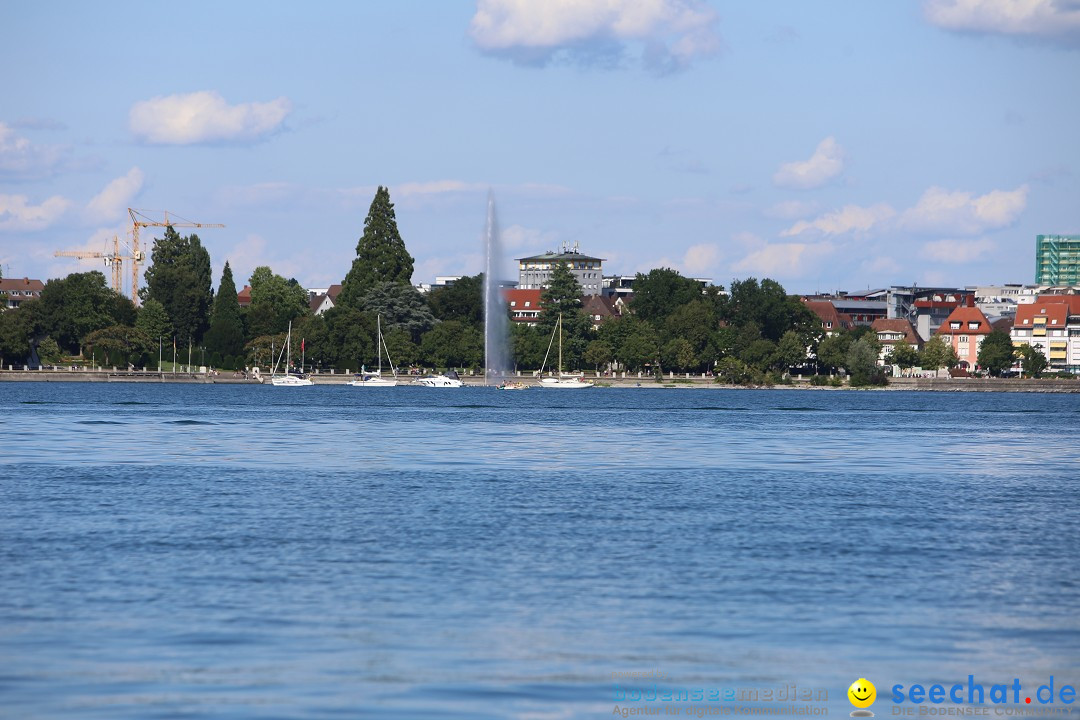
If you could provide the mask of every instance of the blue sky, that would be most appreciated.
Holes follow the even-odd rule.
[[[606,273],[628,274],[663,265],[725,285],[733,278],[773,276],[794,292],[918,284],[1033,282],[1035,234],[1080,232],[1080,5],[1073,0],[994,0],[721,2],[717,0],[405,0],[396,2],[286,3],[5,3],[0,12],[0,56],[6,75],[0,99],[0,265],[5,276],[50,278],[101,266],[52,256],[57,249],[104,250],[107,239],[129,230],[126,207],[170,211],[191,220],[228,226],[199,231],[216,271],[229,259],[240,284],[260,264],[313,288],[340,281],[350,265],[376,185],[389,186],[403,239],[416,259],[414,282],[430,282],[437,274],[479,273],[487,191],[494,191],[507,255],[515,258],[571,244],[607,259]]]

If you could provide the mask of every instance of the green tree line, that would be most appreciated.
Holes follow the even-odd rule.
[[[224,369],[271,365],[292,323],[292,357],[312,368],[356,369],[377,364],[376,323],[379,317],[390,356],[400,366],[479,368],[483,362],[483,277],[477,274],[422,295],[411,285],[414,263],[399,232],[388,190],[379,186],[367,214],[354,258],[333,308],[321,315],[312,314],[305,288],[261,265],[249,277],[251,304],[240,308],[232,267],[226,262],[215,293],[212,285],[210,256],[197,235],[181,236],[170,226],[154,244],[139,307],[109,289],[101,272],[76,273],[47,283],[40,298],[0,315],[0,362],[23,363],[33,347],[44,364],[59,362],[62,357],[92,358],[101,364],[156,367],[159,347],[167,360],[176,346],[181,362],[194,347],[193,360]],[[563,371],[619,369],[635,372],[713,372],[730,383],[778,382],[790,371],[831,374],[843,369],[855,384],[884,383],[876,335],[865,327],[825,336],[817,316],[773,279],[735,279],[726,293],[720,286],[705,287],[667,267],[637,274],[628,312],[600,323],[587,316],[582,306],[582,289],[568,266],[557,265],[541,297],[541,312],[535,327],[513,322],[510,337],[512,361],[518,371],[538,370],[549,351],[548,368],[554,369],[553,331],[561,317]],[[948,368],[956,364],[955,352],[937,337],[921,353],[901,342],[887,360],[903,367]],[[1013,351],[999,338],[986,341],[987,366],[999,372],[1012,365]]]

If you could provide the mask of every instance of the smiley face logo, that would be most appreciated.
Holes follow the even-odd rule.
[[[864,678],[860,678],[851,685],[848,690],[848,697],[853,706],[862,709],[867,708],[874,703],[876,696],[876,688],[872,683]]]

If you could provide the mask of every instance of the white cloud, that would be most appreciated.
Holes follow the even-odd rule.
[[[478,49],[491,54],[506,57],[521,64],[542,65],[561,57],[587,62],[610,61],[626,52],[631,44],[638,50],[644,64],[654,70],[663,72],[683,68],[695,59],[716,54],[721,49],[721,40],[716,30],[717,14],[704,0],[638,0],[631,2],[614,0],[478,0],[476,12],[470,24],[469,33]]]
[[[733,271],[767,277],[790,277],[804,274],[812,265],[834,253],[836,248],[831,242],[822,243],[778,243],[764,245],[734,264]]]
[[[925,17],[932,24],[951,31],[997,34],[1026,37],[1046,37],[1075,43],[1080,41],[1080,8],[1074,0],[925,0],[923,8]]]
[[[710,243],[692,245],[684,255],[682,266],[685,272],[691,275],[700,276],[713,270],[720,255],[718,245]]]
[[[60,196],[52,196],[39,205],[30,205],[26,195],[6,195],[0,194],[0,230],[17,231],[28,231],[45,229],[58,220],[69,208],[71,202]]]
[[[980,196],[965,191],[951,191],[938,187],[932,187],[926,190],[915,206],[903,213],[899,224],[905,229],[917,232],[963,235],[973,235],[1014,224],[1026,206],[1028,186],[1023,185],[1011,191],[995,190]]]
[[[995,246],[991,241],[984,239],[957,240],[953,239],[945,239],[926,243],[920,249],[920,256],[933,261],[952,264],[962,264],[976,260],[992,251]]]
[[[19,179],[45,177],[55,171],[65,155],[65,150],[59,147],[35,145],[26,138],[17,136],[14,130],[4,123],[0,123],[0,178]]]
[[[97,195],[89,201],[86,207],[86,218],[92,222],[106,222],[126,214],[125,211],[142,188],[144,180],[144,173],[137,167],[133,167],[127,174],[112,181]]]
[[[192,93],[158,97],[134,103],[129,114],[129,125],[132,132],[145,142],[156,144],[176,144],[180,145],[229,141],[251,142],[259,139],[279,129],[292,109],[292,103],[284,97],[265,103],[244,103],[230,106],[217,92],[203,91]]]
[[[853,232],[858,233],[866,233],[876,226],[896,216],[895,210],[887,204],[880,203],[869,207],[849,205],[837,211],[827,213],[811,221],[800,221],[781,233],[781,237],[792,237],[811,231],[826,235],[840,235]]]
[[[845,152],[832,136],[820,141],[813,155],[807,160],[783,164],[773,176],[773,183],[779,187],[799,189],[813,189],[821,186],[843,173]]]

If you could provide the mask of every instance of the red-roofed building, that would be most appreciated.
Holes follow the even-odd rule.
[[[895,319],[877,318],[872,323],[871,328],[876,334],[881,347],[879,359],[882,363],[890,355],[894,346],[901,341],[906,342],[917,350],[921,350],[923,342],[910,322],[904,318]]]
[[[24,301],[40,297],[44,285],[40,280],[25,278],[5,278],[0,280],[0,293],[6,294],[6,301],[3,307],[10,309],[17,308]]]
[[[967,305],[956,307],[941,325],[936,334],[949,342],[955,351],[959,360],[959,367],[964,370],[974,370],[977,366],[977,356],[983,340],[992,330],[989,320],[981,310],[974,306],[973,297]]]
[[[510,309],[512,321],[532,325],[537,325],[541,309],[541,289],[501,288],[501,292]]]
[[[826,335],[833,335],[844,329],[851,329],[855,325],[849,316],[838,311],[831,301],[825,300],[812,300],[802,297],[802,302],[813,312],[818,316]]]
[[[240,307],[246,307],[251,305],[251,288],[249,285],[245,285],[237,294],[238,303]]]
[[[1011,334],[1014,345],[1028,344],[1039,349],[1047,359],[1052,370],[1080,373],[1080,295],[1040,295],[1035,303],[1018,306]]]

